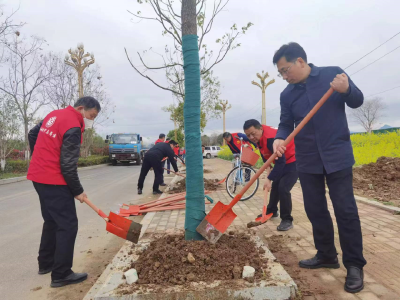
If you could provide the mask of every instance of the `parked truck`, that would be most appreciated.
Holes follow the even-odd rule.
[[[109,144],[109,156],[113,166],[117,165],[118,162],[127,163],[134,161],[136,165],[140,165],[142,160],[141,157],[141,144],[142,138],[139,134],[135,133],[119,133],[115,134],[107,135],[105,142]]]

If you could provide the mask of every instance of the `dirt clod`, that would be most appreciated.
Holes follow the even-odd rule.
[[[247,228],[250,228],[259,226],[263,223],[260,222],[256,222],[252,221],[252,222],[247,223]]]
[[[190,263],[194,264],[192,263],[195,263],[195,259],[192,253],[188,253],[187,259]]]
[[[39,286],[37,287],[36,287],[30,290],[34,291],[37,291],[43,289],[41,288],[43,287]]]

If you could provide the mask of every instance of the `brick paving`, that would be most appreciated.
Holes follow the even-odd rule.
[[[372,300],[376,299],[389,300],[400,299],[400,216],[394,215],[387,211],[358,202],[358,208],[362,226],[364,249],[364,255],[368,263],[364,268],[365,280],[365,287],[362,292],[355,294],[346,293],[343,289],[346,273],[346,269],[341,265],[340,269],[331,270],[329,269],[309,270],[315,273],[315,277],[323,283],[338,287],[337,299],[344,299]],[[308,219],[304,210],[302,195],[300,185],[296,184],[292,191],[294,228],[285,233],[279,232],[275,229],[280,222],[280,218],[272,219],[265,224],[255,228],[266,237],[276,234],[281,234],[296,238],[295,242],[287,245],[299,260],[313,256],[316,252],[313,241],[311,224]],[[259,188],[255,196],[248,200],[237,204],[233,209],[238,216],[231,225],[245,227],[248,222],[253,221],[261,211],[263,204],[262,179]],[[146,232],[163,232],[168,229],[184,227],[185,215],[185,210],[175,210],[173,211],[157,212],[153,218]],[[228,173],[232,167],[232,163],[218,159],[204,160],[204,168],[212,172],[204,174],[204,178],[212,178],[223,179]],[[334,225],[336,247],[339,253],[339,259],[341,262],[341,251],[337,227],[332,205],[327,194],[329,208]],[[210,195],[216,202],[221,201],[225,204],[229,203],[231,199],[225,190],[219,190]],[[316,295],[303,298],[309,300],[315,300],[324,299],[324,295]],[[207,213],[213,205],[206,205]]]

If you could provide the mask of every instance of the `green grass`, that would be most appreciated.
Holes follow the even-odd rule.
[[[0,172],[0,180],[5,179],[13,178],[18,177],[26,176],[26,173],[4,173]]]

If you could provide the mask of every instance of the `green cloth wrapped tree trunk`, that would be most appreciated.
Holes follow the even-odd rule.
[[[198,240],[203,239],[201,235],[197,233],[196,229],[205,216],[204,184],[203,175],[203,161],[201,145],[200,116],[201,112],[200,75],[200,68],[197,31],[196,10],[196,0],[186,0],[182,2],[182,45],[184,65],[185,85],[184,115],[186,160],[186,203],[185,226],[185,240]]]

